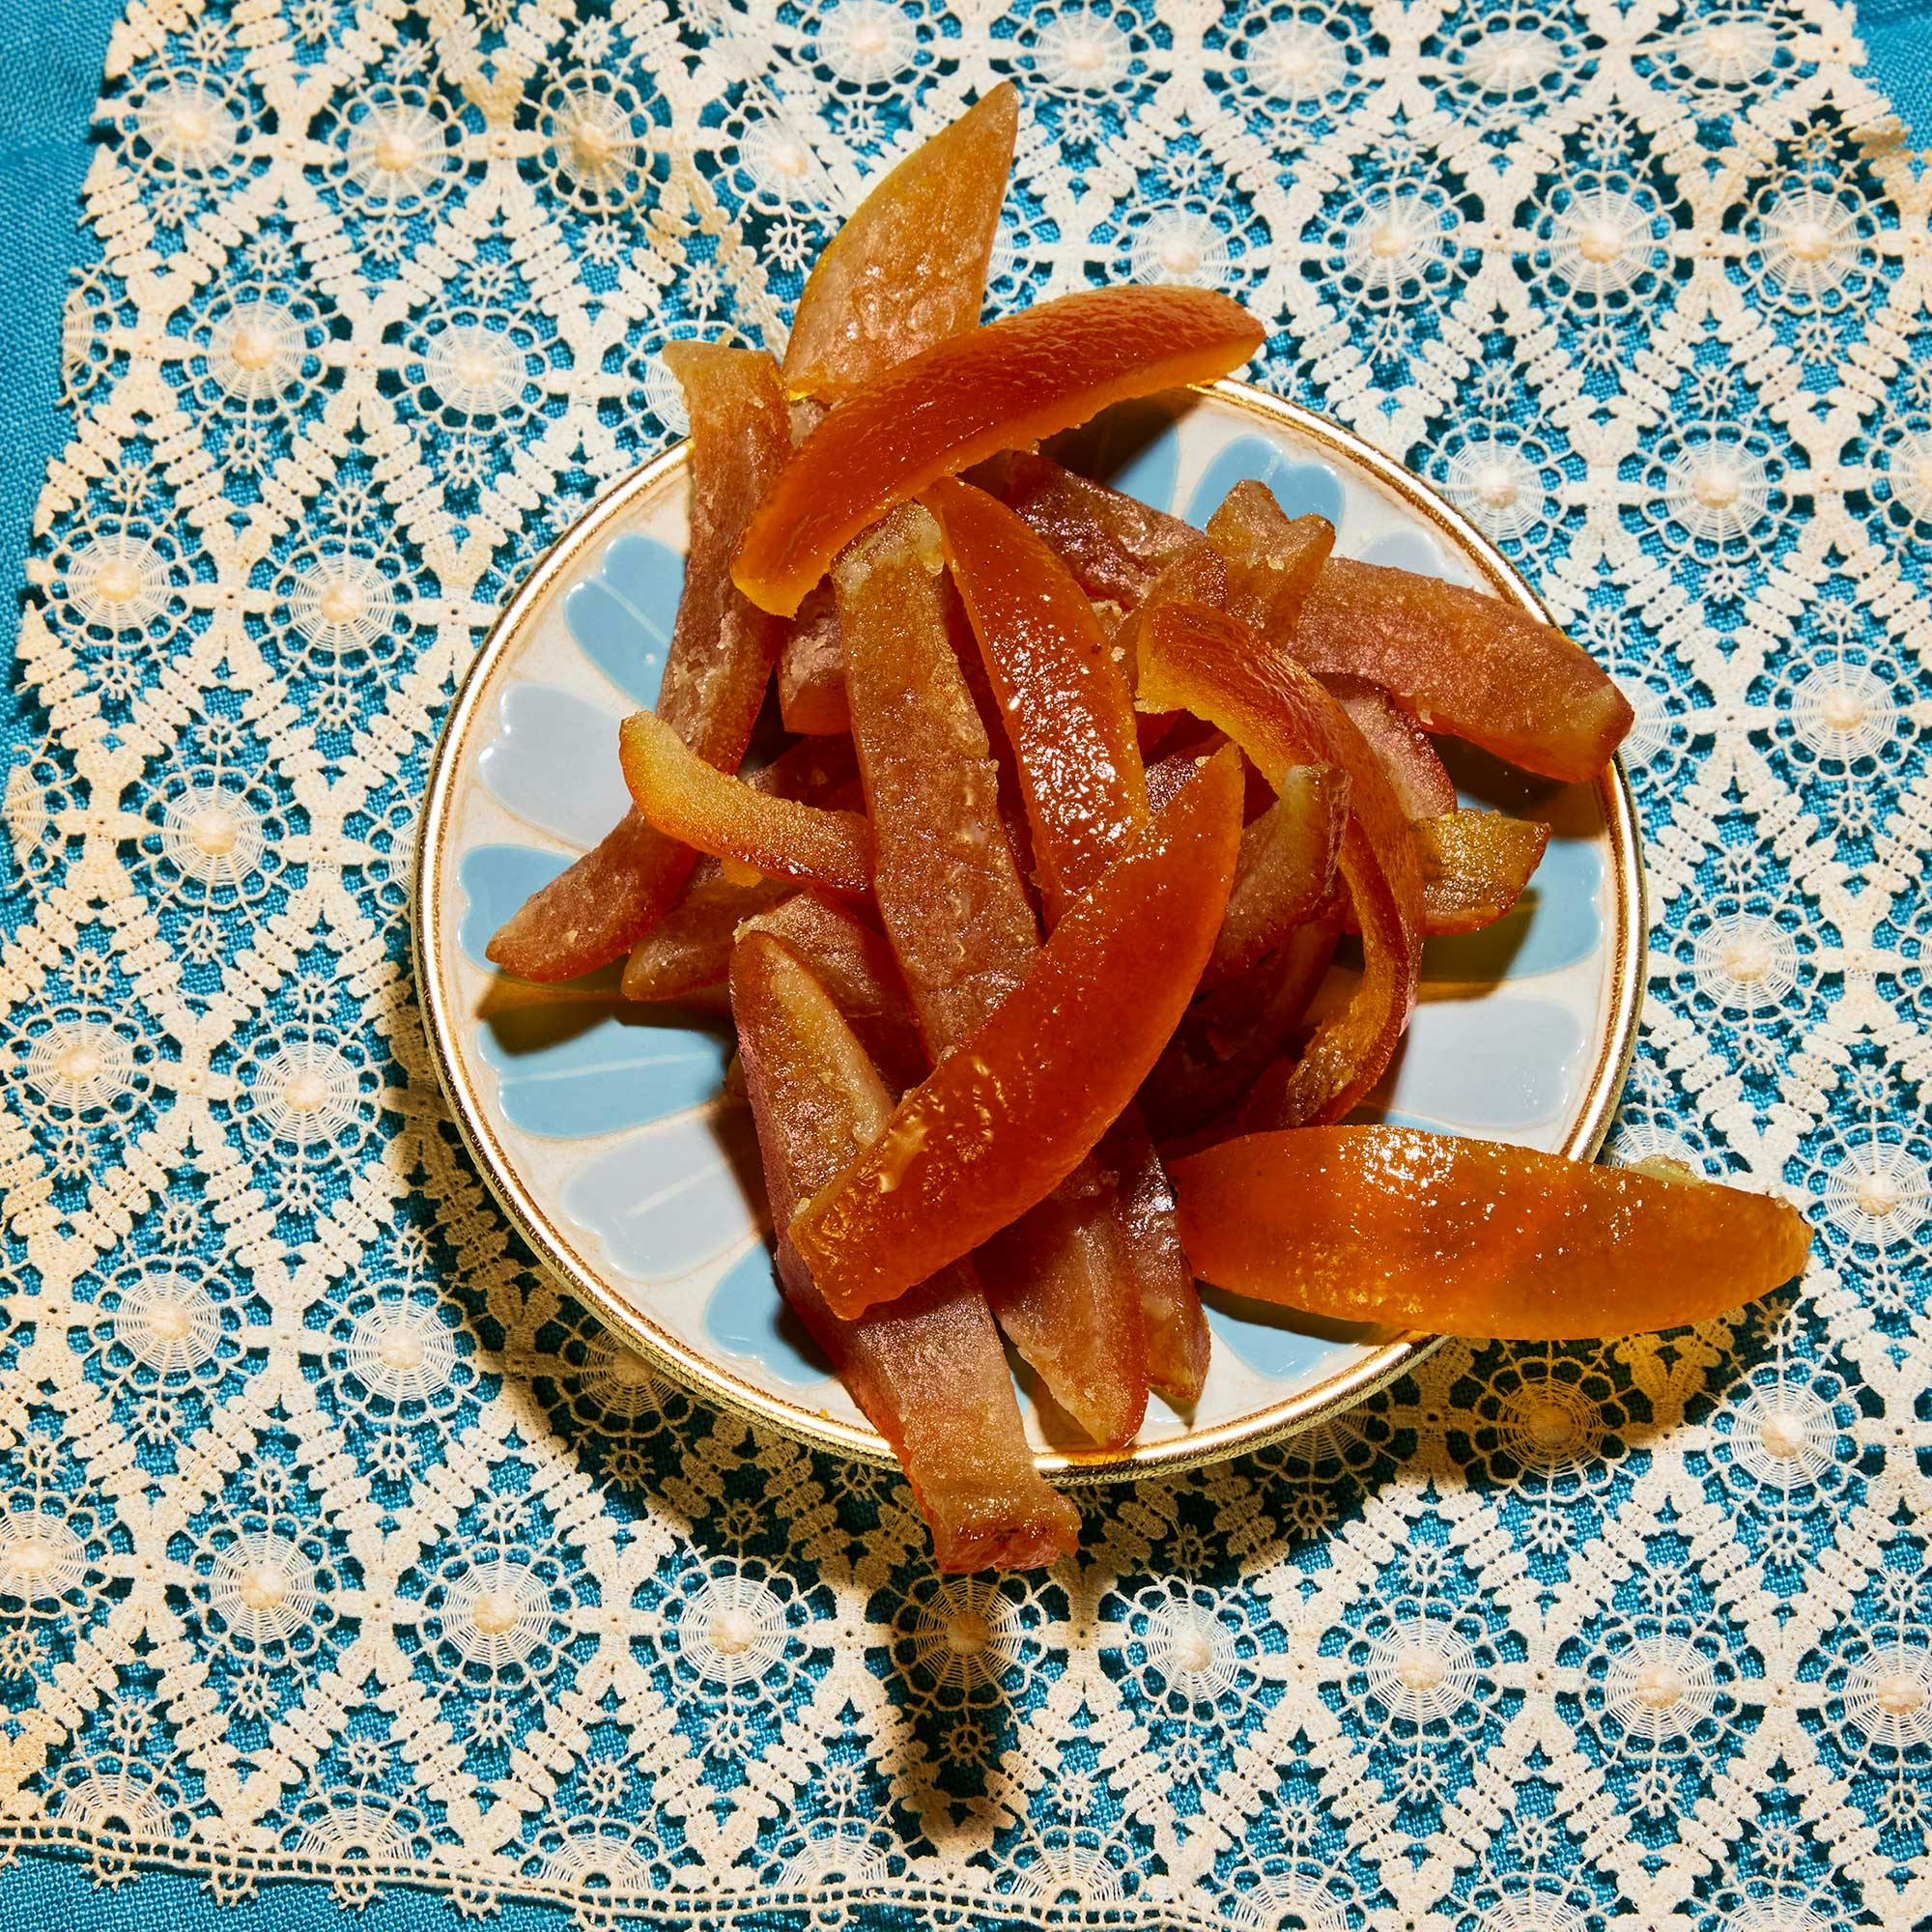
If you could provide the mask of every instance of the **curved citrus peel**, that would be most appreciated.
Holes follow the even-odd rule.
[[[1240,761],[1224,751],[1177,797],[1147,841],[1120,860],[1064,915],[1021,985],[900,1104],[884,1135],[800,1209],[789,1230],[829,1305],[846,1316],[892,1297],[1012,1222],[1077,1168],[1129,1101],[1184,1009],[1224,911],[1237,848],[1241,807]]]
[[[1096,1155],[1100,1168],[1114,1179],[1125,1267],[1138,1292],[1143,1327],[1147,1380],[1174,1405],[1189,1408],[1201,1395],[1209,1360],[1210,1338],[1192,1272],[1180,1244],[1171,1183],[1137,1103],[1127,1108],[1101,1141]]]
[[[1148,586],[1142,600],[1122,618],[1114,634],[1115,643],[1122,651],[1135,688],[1137,704],[1141,709],[1140,740],[1144,754],[1172,744],[1176,731],[1185,733],[1187,715],[1183,710],[1155,710],[1140,704],[1139,688],[1147,627],[1155,613],[1168,603],[1190,603],[1220,611],[1226,604],[1226,574],[1217,555],[1205,541],[1199,541],[1176,554]]]
[[[1328,520],[1313,513],[1290,520],[1265,485],[1252,478],[1234,485],[1206,525],[1207,540],[1222,565],[1227,588],[1223,609],[1278,646],[1293,637],[1305,603],[1332,553],[1334,530]]]
[[[1027,803],[1029,839],[1049,921],[1147,833],[1151,813],[1128,680],[1119,648],[1110,643],[1086,595],[1041,538],[993,496],[944,478],[923,499],[940,523],[952,577],[969,615],[1003,732],[1011,747],[1018,788]],[[1096,1154],[1099,1171],[1076,1190],[1079,1203],[1099,1198],[1098,1211],[1079,1210],[1080,1237],[1059,1243],[1096,1283],[1107,1268],[1123,1275],[1138,1296],[1149,1383],[1184,1405],[1195,1400],[1204,1379],[1209,1337],[1175,1229],[1164,1172],[1136,1108],[1127,1109]],[[1091,1293],[1094,1314],[1079,1323],[1089,1334],[1104,1324],[1112,1283]],[[1116,1177],[1118,1196],[1104,1193],[1104,1174]],[[1055,1202],[1083,1179],[1078,1171]],[[1021,1236],[995,1237],[994,1250]]]
[[[725,976],[737,928],[746,921],[774,908],[797,889],[790,880],[759,878],[748,884],[727,880],[716,859],[700,858],[673,904],[633,951],[625,966],[620,985],[622,998],[642,1002],[678,1001],[721,984]]]
[[[1416,822],[1414,828],[1423,874],[1425,930],[1433,936],[1476,931],[1503,917],[1520,899],[1547,848],[1550,829],[1541,822],[1521,820],[1499,812],[1460,810]]]
[[[1151,820],[1129,685],[1088,599],[1047,545],[1009,510],[986,493],[949,478],[934,483],[923,499],[940,525],[948,559],[1012,747],[1032,831],[1031,842],[1049,919],[1080,895],[1121,851],[1143,836]]]
[[[1100,1448],[1119,1449],[1132,1439],[1144,1419],[1148,1384],[1141,1320],[1131,1282],[1114,1185],[1090,1154],[1008,1226],[988,1234],[973,1258],[997,1323],[1056,1402]]]
[[[1003,820],[1004,789],[984,712],[998,732],[997,700],[970,690],[968,672],[982,668],[963,611],[945,573],[938,526],[923,508],[905,504],[849,548],[834,571],[848,647],[848,696],[874,832],[877,903],[905,977],[928,1049],[938,1059],[972,1035],[1025,979],[1039,950],[1038,930]],[[1140,1424],[1147,1389],[1137,1307],[1107,1225],[1114,1211],[1097,1176],[1083,1165],[1067,1178],[1067,1202],[1042,1204],[1037,1226],[1017,1231],[980,1259],[982,1283],[1001,1326],[1059,1403],[1097,1442],[1123,1442]]]
[[[1331,904],[1251,968],[1192,1003],[1140,1092],[1140,1101],[1166,1152],[1236,1106],[1269,1067],[1280,1061],[1292,1036],[1301,1024],[1332,963],[1342,922],[1339,905]]]
[[[1381,689],[1354,678],[1330,676],[1321,681],[1378,755],[1399,802],[1411,820],[1423,877],[1423,931],[1432,937],[1475,931],[1503,917],[1519,900],[1548,845],[1548,826],[1491,811],[1459,810],[1456,786],[1427,732]]]
[[[992,454],[1080,423],[1114,401],[1222,376],[1248,360],[1263,342],[1263,327],[1226,296],[1198,289],[1120,287],[1067,295],[946,340],[896,366],[837,406],[795,453],[750,521],[733,563],[733,581],[760,609],[790,615],[849,540],[897,503]]]
[[[1381,687],[1427,726],[1464,738],[1534,773],[1572,781],[1587,781],[1601,771],[1630,727],[1634,713],[1609,676],[1567,634],[1492,596],[1406,570],[1330,556],[1310,588],[1290,607],[1272,596],[1282,558],[1295,547],[1299,520],[1290,520],[1262,485],[1239,484],[1208,527],[1229,574],[1230,610],[1322,676],[1349,676]]]
[[[1279,791],[1293,765],[1319,762],[1340,767],[1350,780],[1349,817],[1338,863],[1364,936],[1364,975],[1349,1006],[1321,1024],[1298,1062],[1274,1064],[1257,1083],[1240,1112],[1243,1126],[1295,1125],[1342,1117],[1369,1092],[1389,1062],[1413,1007],[1421,952],[1421,879],[1413,838],[1379,760],[1328,694],[1300,666],[1265,645],[1247,626],[1200,605],[1165,603],[1150,616],[1143,643],[1140,702],[1148,708],[1185,708],[1225,730]]]
[[[753,508],[781,470],[791,447],[787,411],[776,365],[766,354],[688,342],[668,343],[663,356],[683,389],[691,423],[689,535],[683,590],[661,680],[658,713],[697,757],[722,770],[736,770],[750,739],[784,629],[737,591],[728,578],[729,559]],[[599,844],[528,899],[491,939],[487,956],[504,971],[543,982],[569,979],[603,966],[634,946],[668,909],[696,861],[693,849],[667,838],[633,810]]]
[[[1803,1271],[1811,1237],[1804,1220],[1785,1202],[1671,1172],[1596,1166],[1528,1150],[1381,1124],[1250,1134],[1172,1162],[1183,1242],[1198,1273],[1224,1288],[1332,1319],[1486,1338],[1550,1341],[1639,1333],[1698,1322],[1765,1293]]]
[[[1041,1565],[1076,1547],[1078,1516],[1037,1474],[1028,1447],[1007,1359],[970,1265],[945,1268],[887,1307],[845,1321],[830,1311],[790,1241],[780,1232],[779,1267],[785,1297],[834,1363],[849,1391],[896,1454],[933,1537],[935,1562],[944,1572]],[[836,1175],[855,1147],[878,1136],[892,1116],[889,1093],[825,988],[780,939],[753,934],[733,954],[729,978],[746,1084],[753,1112],[775,1225],[782,1232],[797,1202]]]
[[[842,906],[809,890],[795,893],[771,909],[747,920],[739,929],[739,938],[760,932],[783,941],[818,980],[895,1094],[916,1083],[928,1068],[903,980],[888,942]]]
[[[1297,657],[1319,672],[1355,675],[1383,686],[1428,727],[1465,739],[1533,773],[1572,782],[1594,779],[1627,734],[1634,717],[1630,704],[1605,671],[1565,633],[1492,597],[1424,576],[1352,560],[1332,559],[1305,604],[1291,644]]]
[[[841,555],[834,574],[846,647],[852,727],[873,831],[875,892],[881,917],[902,967],[928,1048],[937,1056],[964,1038],[1024,978],[1038,945],[1038,927],[1001,825],[998,766],[960,665],[975,649],[944,571],[937,526],[923,509],[912,504],[895,512]]]
[[[638,813],[667,837],[764,876],[808,881],[847,896],[867,897],[871,885],[871,839],[867,820],[862,813],[809,805],[757,790],[697,758],[658,715],[644,710],[628,717],[619,729],[622,772]]]
[[[877,183],[818,256],[800,297],[783,362],[783,380],[789,393],[835,400],[941,339],[971,328],[979,322],[998,220],[1011,166],[1018,115],[1018,94],[1010,82],[1002,82],[946,128],[930,137]]]

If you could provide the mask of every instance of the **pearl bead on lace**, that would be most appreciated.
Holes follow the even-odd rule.
[[[1744,913],[1721,916],[1697,935],[1693,945],[1693,969],[1698,986],[1715,1004],[1728,1010],[1759,1011],[1776,1008],[1794,988],[1797,979],[1797,947],[1791,936],[1768,917]]]
[[[914,29],[904,14],[884,0],[842,0],[827,14],[818,38],[819,57],[842,79],[863,85],[888,80],[903,71],[912,60],[915,46]]]
[[[1119,83],[1128,73],[1133,52],[1126,33],[1108,14],[1074,8],[1054,16],[1038,33],[1034,44],[1034,69],[1037,79],[1045,86],[1066,92],[1102,91]]]
[[[1341,83],[1348,70],[1342,44],[1322,27],[1307,21],[1292,20],[1269,23],[1249,44],[1244,70],[1250,84],[1271,98],[1296,103],[1319,100]]]

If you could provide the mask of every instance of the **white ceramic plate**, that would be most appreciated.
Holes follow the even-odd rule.
[[[747,1113],[720,1098],[729,1027],[702,1014],[626,1006],[615,999],[615,970],[561,989],[502,980],[482,957],[487,937],[522,899],[605,833],[627,805],[615,755],[616,723],[653,700],[682,579],[687,483],[681,445],[611,489],[565,533],[507,606],[461,689],[431,773],[417,868],[417,956],[429,1032],[453,1109],[484,1177],[538,1255],[659,1367],[698,1391],[822,1445],[873,1458],[890,1454],[782,1306],[772,1270]],[[1551,846],[1522,905],[1491,932],[1430,944],[1417,1013],[1399,1061],[1365,1115],[1589,1156],[1605,1135],[1635,1030],[1644,927],[1635,821],[1618,770],[1590,786],[1552,786],[1471,755],[1451,763],[1468,799],[1549,820]],[[1505,561],[1426,486],[1336,425],[1237,383],[1117,411],[1079,438],[1078,465],[1155,505],[1202,523],[1233,482],[1259,476],[1293,513],[1319,509],[1336,524],[1338,554],[1427,571],[1541,609]],[[1022,1402],[1043,1468],[1070,1476],[1193,1462],[1283,1435],[1361,1395],[1413,1361],[1430,1338],[1336,1329],[1208,1290],[1214,1362],[1192,1416],[1152,1399],[1139,1443],[1121,1455],[1093,1456],[1050,1436],[1022,1381]]]

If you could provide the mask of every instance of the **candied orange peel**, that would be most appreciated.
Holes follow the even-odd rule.
[[[1197,1271],[1221,1287],[1331,1319],[1496,1339],[1548,1341],[1646,1332],[1698,1322],[1759,1296],[1803,1272],[1812,1234],[1788,1203],[1670,1170],[1598,1166],[1536,1151],[1387,1125],[1356,1125],[1249,1134],[1172,1162],[1183,1243]]]
[[[1235,754],[1224,751],[1180,792],[1146,841],[1117,862],[1059,922],[1022,983],[901,1102],[885,1133],[800,1209],[789,1231],[830,1306],[846,1315],[890,1298],[1013,1221],[1072,1172],[1124,1108],[1185,1008],[1224,911],[1238,843],[1241,780]]]
[[[1143,835],[1151,818],[1129,684],[1091,603],[1049,547],[1011,511],[986,493],[951,479],[934,483],[923,500],[939,522],[947,554],[1013,748],[1049,916],[1085,890],[1124,846]]]
[[[1143,640],[1139,701],[1150,709],[1187,708],[1224,729],[1278,789],[1297,764],[1320,762],[1339,768],[1350,778],[1349,816],[1338,863],[1363,934],[1366,970],[1352,1001],[1321,1027],[1293,1065],[1279,1062],[1258,1081],[1241,1108],[1243,1125],[1292,1125],[1339,1119],[1367,1094],[1388,1064],[1412,1009],[1420,964],[1422,894],[1419,861],[1408,822],[1375,753],[1335,701],[1305,669],[1233,618],[1199,605],[1176,602],[1153,611]]]
[[[1548,826],[1492,811],[1455,810],[1440,816],[1417,821],[1414,828],[1422,867],[1425,930],[1433,936],[1467,932],[1490,925],[1507,914],[1521,897],[1548,843]]]
[[[662,674],[658,714],[697,757],[722,770],[735,770],[748,746],[784,630],[730,582],[729,560],[751,515],[781,469],[791,448],[788,415],[776,363],[764,353],[690,342],[668,343],[663,357],[683,389],[691,423],[691,497],[684,587]],[[693,848],[667,838],[633,810],[605,838],[528,900],[489,942],[488,957],[502,970],[538,981],[565,980],[600,967],[630,950],[668,909],[696,859]]]
[[[735,584],[761,610],[791,615],[847,542],[896,504],[988,456],[1080,423],[1116,401],[1223,376],[1248,360],[1264,340],[1261,326],[1229,298],[1207,290],[1124,286],[1067,295],[934,344],[838,404],[790,459],[748,525],[732,568]]]
[[[896,165],[874,187],[821,252],[800,297],[781,369],[788,392],[832,401],[862,386],[894,364],[979,323],[998,218],[1012,162],[1019,94],[1005,81]]]
[[[756,789],[708,764],[692,753],[659,715],[646,711],[633,714],[620,726],[620,763],[637,811],[667,837],[764,876],[808,881],[851,897],[868,896],[871,889],[871,837],[863,813],[808,804]]]
[[[798,1200],[835,1176],[854,1147],[878,1136],[891,1117],[891,1096],[829,992],[784,942],[768,934],[752,934],[735,950],[731,969],[732,1005],[775,1222],[780,1273],[787,1300],[834,1362],[854,1397],[898,1456],[933,1535],[935,1562],[944,1571],[1035,1567],[1073,1548],[1078,1516],[1038,1477],[1028,1446],[1004,1351],[970,1265],[960,1264],[939,1271],[890,1305],[847,1321],[832,1312],[783,1231]]]

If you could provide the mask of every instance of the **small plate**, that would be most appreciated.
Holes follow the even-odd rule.
[[[659,1368],[706,1396],[823,1447],[877,1460],[891,1455],[782,1306],[773,1272],[747,1111],[720,1097],[731,1035],[718,1014],[625,1006],[615,998],[616,969],[558,989],[501,979],[483,959],[489,934],[520,902],[608,830],[627,806],[614,750],[619,718],[653,701],[682,582],[687,452],[677,446],[607,492],[553,547],[506,607],[460,689],[431,771],[417,861],[417,964],[430,1038],[452,1108],[484,1178],[537,1254]],[[1554,836],[1525,902],[1490,932],[1430,944],[1416,1016],[1397,1065],[1362,1114],[1590,1157],[1605,1135],[1637,1027],[1644,918],[1636,823],[1620,769],[1586,786],[1553,786],[1470,754],[1452,761],[1466,800],[1548,819]],[[1535,596],[1488,542],[1413,476],[1335,424],[1241,384],[1230,382],[1113,412],[1078,436],[1072,461],[1151,503],[1201,523],[1234,482],[1260,477],[1292,513],[1319,510],[1336,524],[1338,553],[1474,583],[1543,614]],[[1141,1440],[1122,1454],[1082,1454],[1034,1404],[1022,1374],[1022,1404],[1043,1470],[1071,1478],[1183,1464],[1260,1444],[1349,1404],[1417,1360],[1434,1338],[1324,1325],[1208,1290],[1214,1365],[1192,1416],[1152,1398]]]

